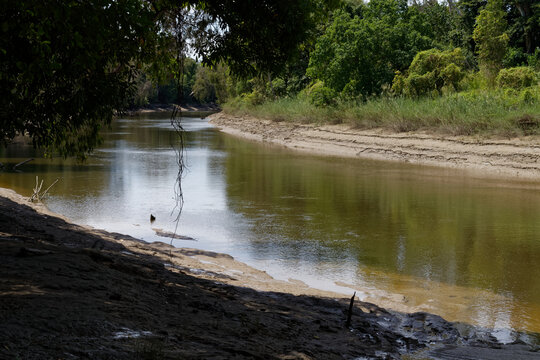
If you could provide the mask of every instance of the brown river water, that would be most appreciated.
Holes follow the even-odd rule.
[[[280,279],[297,279],[315,287],[351,295],[355,290],[361,299],[400,311],[426,311],[438,314],[451,321],[460,321],[494,329],[493,335],[503,342],[512,342],[515,329],[540,333],[540,181],[519,181],[479,178],[467,172],[394,163],[312,156],[224,135],[201,118],[184,118],[187,169],[182,180],[185,202],[177,232],[196,240],[174,240],[174,245],[227,253]],[[178,142],[167,115],[160,114],[141,118],[115,120],[102,145],[84,164],[69,160],[40,158],[30,146],[19,145],[0,150],[0,160],[8,168],[30,156],[36,159],[20,167],[18,172],[8,170],[0,171],[0,185],[29,196],[38,176],[46,186],[59,178],[45,202],[48,207],[78,223],[127,234],[149,241],[171,241],[157,235],[153,229],[175,231],[177,211],[175,207],[176,155],[170,144]],[[150,224],[150,213],[157,218]]]

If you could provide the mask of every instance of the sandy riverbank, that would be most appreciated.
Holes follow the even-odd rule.
[[[310,289],[300,282],[276,281],[263,272],[236,261],[228,255],[183,248],[175,248],[165,243],[147,243],[128,236],[76,225],[10,190],[0,189],[0,352],[1,359],[330,359],[399,359],[404,353],[415,354],[412,358],[470,359],[472,353],[475,358],[492,359],[515,358],[538,359],[538,346],[525,344],[527,335],[508,345],[498,344],[487,332],[464,325],[450,323],[437,316],[425,313],[403,314],[388,311],[372,304],[356,301],[350,327],[344,326],[349,300],[341,295]]]
[[[150,104],[150,105],[131,110],[129,110],[126,112],[128,116],[138,116],[146,114],[159,113],[168,112],[172,112],[176,109],[180,111],[185,115],[194,114],[206,114],[215,112],[220,111],[219,105],[213,104],[205,104],[195,105],[197,104],[185,105],[179,107],[173,104]]]
[[[469,170],[476,173],[489,176],[522,178],[536,180],[540,180],[540,136],[516,139],[489,139],[459,136],[440,136],[421,132],[409,133],[393,133],[379,129],[363,130],[353,129],[346,125],[322,125],[290,123],[235,116],[220,112],[210,116],[211,122],[224,132],[249,139],[267,142],[314,154],[346,157],[396,161]]]

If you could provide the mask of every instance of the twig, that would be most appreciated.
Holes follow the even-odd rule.
[[[45,196],[52,187],[53,186],[59,181],[59,178],[57,178],[44,192],[40,195],[41,197]]]
[[[56,179],[45,191],[41,192],[42,187],[44,181],[42,180],[40,184],[39,181],[38,176],[36,176],[36,184],[33,190],[33,193],[31,197],[30,196],[30,201],[34,202],[41,201],[52,187],[54,185],[59,181],[59,178]]]
[[[39,201],[39,192],[43,183],[43,180],[40,186],[38,176],[36,176],[36,184],[34,188],[33,189],[33,193],[30,199],[32,201]]]
[[[39,193],[41,190],[43,184],[43,180],[42,180],[40,185],[39,181],[38,176],[36,176],[36,184],[33,190],[33,193],[31,199],[32,200],[36,199],[39,200]]]
[[[345,325],[347,328],[350,327],[351,323],[352,312],[353,310],[354,301],[356,293],[356,290],[351,298],[348,312],[347,317],[346,323]]]
[[[34,160],[34,158],[30,158],[24,161],[20,162],[13,167],[13,171],[14,170],[18,167],[23,165],[29,162]]]

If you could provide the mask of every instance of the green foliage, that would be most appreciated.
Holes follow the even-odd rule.
[[[454,63],[450,63],[442,70],[440,74],[444,85],[453,90],[457,90],[459,82],[463,79],[464,75],[465,75],[461,68]]]
[[[431,73],[421,74],[411,73],[405,81],[405,85],[404,90],[405,94],[409,95],[414,97],[423,95],[428,94],[436,88],[436,83],[435,74]]]
[[[464,78],[465,74],[462,70],[466,62],[460,47],[452,50],[442,51],[434,49],[419,52],[414,58],[409,69],[406,77],[399,73],[395,76],[392,88],[395,94],[403,94],[415,97],[430,94],[439,94],[444,87],[453,91],[458,89],[460,81]]]
[[[325,86],[323,82],[317,81],[310,87],[305,92],[310,102],[316,106],[323,107],[336,104],[337,94],[334,90],[330,88]]]
[[[485,8],[481,10],[477,18],[473,34],[473,38],[476,43],[476,48],[478,56],[478,61],[481,69],[485,74],[489,81],[493,83],[499,71],[502,67],[502,64],[509,38],[505,31],[507,27],[507,22],[505,19],[505,13],[502,8],[502,0],[489,0]]]
[[[157,87],[157,95],[153,102],[164,104],[176,103],[178,99],[178,94],[177,81],[171,77],[166,81],[162,81]]]
[[[462,91],[466,91],[487,89],[489,86],[486,78],[482,73],[478,72],[471,71],[466,74],[460,83],[459,87]]]
[[[252,106],[260,105],[264,103],[266,99],[265,95],[257,89],[254,89],[253,91],[247,94],[245,94],[243,100],[248,104]]]
[[[214,102],[216,99],[216,92],[213,84],[210,79],[210,71],[209,67],[201,66],[197,71],[193,88],[193,93],[195,98],[199,101],[203,103]]]
[[[218,64],[212,67],[204,66],[200,66],[197,70],[192,90],[195,98],[202,103],[209,103],[213,102],[224,103],[230,96],[232,84],[231,83],[228,67],[223,64]]]
[[[535,103],[539,101],[539,94],[540,92],[538,86],[536,89],[532,89],[528,88],[529,89],[523,89],[520,93],[520,102],[521,102],[525,104],[531,104]]]
[[[326,86],[348,98],[353,94],[365,97],[380,94],[384,86],[390,84],[396,70],[404,70],[418,51],[429,48],[432,42],[422,31],[426,30],[421,26],[415,27],[418,21],[412,21],[406,1],[398,0],[374,0],[363,6],[355,9],[356,13],[352,14],[343,10],[334,11],[332,21],[323,34],[319,38],[311,55],[307,71],[307,75],[314,79],[322,80]],[[362,16],[356,14],[361,12]]]
[[[510,43],[512,47],[522,49],[525,54],[532,54],[538,46],[540,48],[540,3],[535,0],[505,0],[505,11],[507,14],[506,18],[509,24],[508,31],[510,39]],[[523,65],[521,64],[515,64],[514,66],[519,65]]]
[[[272,80],[270,84],[271,90],[275,96],[282,97],[287,95],[288,93],[287,82],[282,78],[277,78],[273,80]]]
[[[130,106],[134,108],[137,107],[142,107],[148,105],[153,100],[157,97],[157,88],[152,81],[148,79],[145,73],[138,74],[136,81],[136,91],[133,97],[130,101]]]
[[[395,75],[393,80],[391,89],[394,94],[401,94],[404,92],[405,84],[406,77],[399,71],[396,71]]]
[[[194,102],[192,91],[195,80],[195,76],[199,65],[196,61],[190,58],[184,58],[182,61],[184,69],[181,75],[178,69],[174,70],[168,66],[161,68],[158,73],[153,67],[157,64],[154,62],[150,68],[144,70],[143,74],[151,81],[153,86],[156,87],[157,91],[154,96],[149,97],[149,103],[159,103],[164,104]]]
[[[496,82],[499,87],[504,88],[523,89],[523,88],[535,85],[537,81],[536,75],[534,71],[531,67],[522,66],[512,68],[502,69],[496,79]]]
[[[35,146],[46,148],[49,155],[55,152],[65,155],[75,154],[82,157],[99,143],[98,131],[109,123],[115,110],[124,108],[135,93],[134,83],[140,63],[145,60],[154,38],[155,30],[150,11],[137,0],[130,0],[109,3],[105,6],[99,2],[44,0],[40,1],[15,1],[3,7],[0,17],[1,28],[0,47],[0,141],[6,143],[18,133],[27,134],[31,137]]]
[[[527,60],[529,66],[535,69],[535,71],[540,72],[540,47],[535,49],[534,53],[528,55]]]
[[[473,32],[479,12],[484,8],[487,3],[487,0],[460,0],[456,5],[459,15],[456,21],[456,27],[454,31],[453,45],[466,49],[468,53],[474,54],[476,49],[476,45],[473,39]],[[476,65],[476,60],[474,60],[474,61]]]
[[[411,23],[414,29],[418,29],[423,34],[433,40],[432,47],[443,48],[453,44],[456,47],[460,47],[462,43],[462,35],[458,26],[458,15],[454,8],[451,9],[448,5],[441,2],[433,1],[425,1],[423,2],[415,2],[408,8],[409,23]]]
[[[203,58],[203,62],[216,64],[222,61],[228,64],[234,73],[246,75],[256,75],[266,72],[279,73],[285,64],[293,55],[298,53],[298,45],[307,40],[314,29],[327,12],[338,4],[338,0],[246,0],[242,1],[232,0],[210,0],[208,1],[191,1],[195,4],[202,4],[204,10],[210,17],[218,21],[219,27],[209,26],[200,28],[205,38],[197,48],[197,52]]]
[[[320,33],[312,48],[306,73],[309,83],[300,74],[306,57],[294,63],[287,63],[285,71],[269,87],[257,87],[266,100],[262,103],[237,101],[233,111],[241,111],[277,120],[328,122],[350,122],[358,126],[381,126],[403,131],[425,128],[459,134],[489,133],[510,134],[537,133],[538,127],[525,124],[538,124],[540,120],[531,114],[539,114],[538,101],[540,95],[535,73],[540,71],[540,48],[538,44],[538,20],[540,5],[530,0],[462,0],[445,4],[433,1],[413,2],[412,6],[401,0],[376,0],[367,2],[348,0],[334,12],[328,22],[319,27]],[[520,70],[504,69],[498,74],[503,65],[507,67],[530,66]],[[496,82],[503,88],[492,89]],[[402,96],[387,97],[389,93]],[[285,97],[275,100],[275,95]],[[255,88],[252,82],[249,92]],[[387,91],[391,82],[391,92]]]
[[[522,48],[508,47],[502,62],[505,68],[521,66],[526,66],[528,61],[528,55],[524,52]]]
[[[174,92],[171,85],[175,85],[178,102],[186,97],[186,92],[194,83],[193,62],[186,61],[186,43],[190,43],[194,52],[207,63],[216,64],[225,59],[237,72],[248,73],[279,70],[298,50],[298,45],[306,39],[329,8],[336,4],[336,0],[248,0],[239,2],[234,0],[181,1],[161,0],[125,0],[121,1],[91,0],[68,1],[56,0],[18,0],[4,4],[0,13],[0,141],[5,144],[19,134],[26,134],[31,137],[35,146],[47,148],[48,154],[77,155],[83,157],[99,143],[99,131],[110,122],[115,113],[135,104],[143,104],[150,100],[146,83],[137,81],[143,66],[159,85],[157,97],[167,101]],[[224,98],[222,88],[216,88],[216,98]]]

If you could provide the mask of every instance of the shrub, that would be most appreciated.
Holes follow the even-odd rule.
[[[259,90],[255,89],[250,93],[243,96],[246,103],[252,106],[260,105],[264,103],[265,99],[265,97]]]
[[[451,63],[442,70],[440,75],[443,80],[445,86],[452,88],[455,90],[457,90],[459,82],[463,79],[464,75],[465,75],[461,68],[454,63]]]
[[[528,65],[534,69],[535,71],[540,72],[540,47],[536,47],[535,52],[529,55],[528,55],[527,59]]]
[[[405,86],[405,81],[406,77],[399,71],[395,71],[395,76],[393,80],[391,89],[394,94],[402,94],[404,90]]]
[[[528,104],[532,104],[538,101],[538,97],[536,93],[531,89],[529,88],[530,89],[525,89],[521,91],[520,96],[520,101],[523,103]]]
[[[497,85],[502,88],[509,88],[520,89],[534,85],[536,82],[536,75],[534,71],[531,67],[521,66],[522,67],[517,67],[505,69],[502,69],[496,79]]]
[[[334,90],[330,88],[325,86],[323,82],[318,81],[311,86],[307,91],[308,98],[311,103],[318,107],[322,107],[336,104],[337,94]]]
[[[460,81],[465,77],[465,72],[462,70],[465,65],[465,57],[459,47],[453,50],[443,51],[432,49],[419,52],[414,58],[406,76],[396,73],[392,87],[394,93],[398,94],[402,93],[406,95],[415,97],[428,94],[439,94],[443,86],[449,89],[458,90]]]
[[[488,81],[486,77],[482,73],[478,72],[471,71],[462,79],[459,85],[460,90],[462,91],[479,90],[488,88]]]
[[[436,81],[435,77],[433,73],[429,73],[421,75],[413,73],[408,76],[408,77],[405,81],[405,94],[411,96],[419,96],[427,94],[436,89]]]
[[[285,81],[281,78],[277,78],[273,80],[272,80],[270,89],[268,89],[268,90],[271,94],[273,89],[273,95],[280,97],[283,97],[287,95],[287,87]]]

